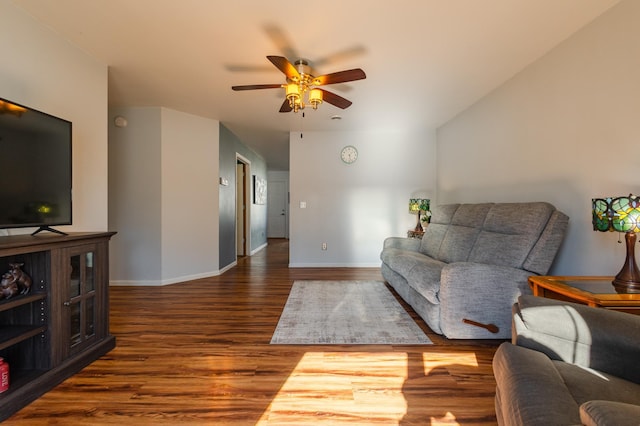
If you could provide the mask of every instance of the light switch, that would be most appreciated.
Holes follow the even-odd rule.
[[[300,201],[300,205],[299,203],[301,209],[305,209],[307,207],[306,202],[307,201]]]

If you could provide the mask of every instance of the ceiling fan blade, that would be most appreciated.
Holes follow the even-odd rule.
[[[267,35],[275,45],[278,49],[285,57],[292,58],[298,58],[299,56],[293,46],[290,39],[287,35],[282,28],[279,27],[274,24],[266,24],[263,28]]]
[[[340,83],[364,79],[366,78],[366,74],[363,70],[358,68],[359,69],[354,69],[342,71],[321,76],[314,78],[313,83],[316,85],[324,85]]]
[[[285,99],[279,111],[279,112],[284,113],[291,112],[292,110],[292,109],[289,103],[288,99]]]
[[[297,70],[285,57],[277,56],[267,56],[267,59],[270,61],[290,79],[293,80],[299,80],[300,76]]]
[[[283,84],[260,84],[258,85],[250,85],[232,86],[232,90],[237,91],[249,90],[264,89],[281,88]]]
[[[232,64],[223,65],[227,71],[234,72],[270,72],[274,71],[273,67],[266,65],[254,65]]]
[[[323,95],[323,101],[324,101],[342,109],[345,109],[352,105],[352,102],[336,94],[322,89],[317,89],[322,91]]]
[[[344,61],[351,59],[354,57],[365,54],[367,49],[361,45],[357,45],[350,48],[345,49],[315,60],[314,62],[314,66],[325,66]],[[287,56],[290,57],[296,57],[294,56]]]

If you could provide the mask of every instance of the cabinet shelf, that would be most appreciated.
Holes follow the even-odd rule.
[[[9,328],[0,329],[0,351],[30,338],[38,335],[46,331],[47,327],[43,325],[43,326],[22,325],[22,326],[13,325]]]
[[[27,304],[41,300],[45,300],[47,294],[41,293],[39,294],[33,294],[17,296],[10,299],[7,299],[0,302],[0,312],[8,310]]]
[[[6,399],[10,399],[12,396],[12,394],[18,390],[23,389],[23,386],[31,382],[39,377],[44,374],[46,370],[33,370],[11,369],[11,380],[9,389],[5,392],[0,395],[0,405],[2,405]]]

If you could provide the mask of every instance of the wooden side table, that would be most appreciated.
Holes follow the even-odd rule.
[[[420,231],[410,230],[407,233],[407,237],[412,238],[422,239],[423,235],[424,235],[424,231]]]
[[[590,306],[626,312],[640,315],[640,293],[618,293],[612,283],[613,277],[583,276],[530,276],[529,283],[535,296],[544,297],[580,303]]]

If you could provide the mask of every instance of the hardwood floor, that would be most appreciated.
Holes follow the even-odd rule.
[[[251,257],[240,259],[237,266],[220,276],[161,287],[111,287],[111,330],[117,339],[117,348],[23,409],[5,422],[10,425],[79,424],[96,425],[137,424],[263,425],[346,424],[371,425],[491,425],[496,424],[493,399],[495,384],[490,363],[499,341],[449,341],[432,333],[421,320],[417,321],[436,344],[424,346],[338,346],[270,345],[269,342],[294,279],[382,279],[378,268],[288,268],[288,244],[286,240],[270,240],[268,248]]]

